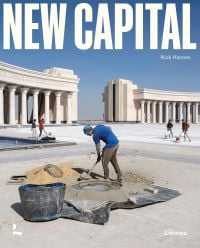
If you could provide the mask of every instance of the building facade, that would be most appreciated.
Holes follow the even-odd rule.
[[[170,119],[174,122],[181,122],[182,119],[186,120],[191,123],[200,123],[200,92],[184,92],[168,91],[148,89],[139,89],[137,85],[132,82],[133,81],[122,79],[118,79],[109,81],[107,85],[104,89],[103,97],[104,105],[104,117],[105,121],[114,122],[126,122],[128,121],[146,123],[166,123]]]
[[[25,125],[34,119],[38,120],[44,117],[45,124],[56,123],[56,124],[77,122],[77,99],[79,78],[75,75],[73,71],[56,67],[44,70],[43,72],[32,71],[2,62],[0,62],[0,125],[8,124],[12,125],[17,124]]]

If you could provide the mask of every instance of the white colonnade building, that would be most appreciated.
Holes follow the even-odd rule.
[[[184,119],[191,123],[200,123],[200,92],[186,92],[168,91],[149,89],[139,89],[132,81],[123,79],[110,80],[104,90],[103,96],[104,106],[104,117],[105,121],[114,122],[114,121],[119,122],[127,122],[129,121],[145,123],[166,123],[170,119],[174,122],[180,122]]]
[[[0,125],[8,124],[12,125],[17,124],[25,125],[34,119],[38,122],[39,119],[44,118],[45,124],[56,123],[56,124],[77,122],[77,99],[79,78],[74,73],[72,70],[57,68],[56,67],[39,72],[26,69],[5,63],[0,62]]]

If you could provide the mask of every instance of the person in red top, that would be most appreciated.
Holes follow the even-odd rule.
[[[39,138],[42,134],[43,131],[47,136],[47,133],[44,129],[44,119],[41,119],[39,122],[39,132],[40,130]]]
[[[188,130],[190,126],[187,122],[187,121],[182,120],[182,131],[184,135],[183,138],[184,136],[184,140],[185,142],[187,138],[190,143],[191,141],[191,140],[189,136],[188,135]]]

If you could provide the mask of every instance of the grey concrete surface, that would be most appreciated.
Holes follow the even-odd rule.
[[[177,190],[181,192],[181,196],[167,202],[131,210],[116,210],[111,212],[110,219],[108,223],[102,226],[83,223],[67,219],[59,219],[54,221],[37,223],[33,223],[25,221],[20,214],[19,202],[18,185],[6,185],[10,176],[14,174],[24,174],[25,171],[45,163],[73,162],[75,167],[88,168],[94,163],[95,155],[89,156],[89,153],[94,151],[94,147],[90,144],[80,144],[76,146],[68,147],[62,147],[47,149],[40,149],[5,152],[0,152],[0,197],[1,201],[0,214],[0,247],[12,248],[17,247],[23,248],[60,247],[82,248],[95,247],[123,247],[127,248],[137,247],[158,248],[162,247],[189,248],[200,248],[200,199],[199,195],[200,183],[200,167],[199,163],[200,159],[199,148],[187,147],[174,147],[151,144],[127,142],[122,142],[119,151],[119,160],[122,171],[132,171],[148,179],[153,180],[155,184]],[[97,166],[94,170],[103,175],[101,166]],[[16,224],[16,230],[13,230],[13,224]]]

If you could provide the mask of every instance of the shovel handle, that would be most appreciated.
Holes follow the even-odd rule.
[[[94,168],[100,161],[97,160],[93,165],[88,172],[87,176],[90,176],[91,173]],[[102,158],[102,152],[100,157]]]
[[[94,168],[97,164],[97,162],[95,162],[88,172],[88,176],[90,176],[91,173]]]
[[[90,176],[91,173],[94,168],[100,161],[96,161],[93,165],[88,172],[88,176]],[[102,158],[102,153],[101,156]]]

